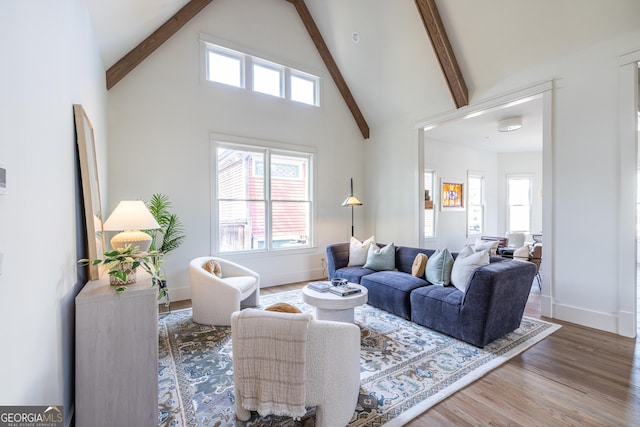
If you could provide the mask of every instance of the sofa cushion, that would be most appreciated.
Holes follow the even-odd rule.
[[[410,295],[412,291],[418,288],[429,285],[424,279],[416,277],[406,273],[395,271],[380,271],[362,277],[360,284],[368,289],[368,302],[369,304],[404,318],[410,321]]]
[[[375,242],[375,236],[371,236],[368,240],[367,238],[364,242],[361,242],[356,238],[352,236],[350,241],[349,254],[349,259],[348,266],[361,266],[366,263],[369,247],[373,243]]]
[[[392,241],[391,243],[381,248],[374,243],[372,243],[369,247],[367,258],[364,268],[380,271],[393,270],[395,269],[395,247]]]
[[[338,278],[347,280],[349,282],[359,284],[361,283],[361,278],[365,276],[376,272],[370,269],[363,268],[362,266],[353,266],[351,267],[344,267],[339,269],[335,271],[334,278]]]
[[[458,337],[462,336],[462,331],[465,326],[460,321],[460,313],[463,307],[464,293],[451,286],[447,287],[437,286],[427,286],[414,290],[411,294],[410,298],[411,320],[416,323],[441,332]]]
[[[478,267],[489,264],[489,256],[487,249],[467,255],[466,253],[460,252],[454,262],[451,273],[451,283],[458,289],[463,292],[465,291],[469,279],[473,273]]]
[[[412,267],[412,275],[416,277],[423,278],[425,273],[426,266],[428,261],[428,256],[423,253],[419,253],[414,260]]]
[[[396,246],[396,257],[395,266],[396,270],[410,274],[411,274],[414,261],[416,257],[419,253],[424,253],[427,257],[431,257],[436,251],[432,249],[416,248],[401,246]]]
[[[454,261],[452,256],[448,249],[438,249],[429,259],[427,263],[425,275],[427,280],[431,283],[443,286],[446,286],[450,284],[451,276],[451,271]]]

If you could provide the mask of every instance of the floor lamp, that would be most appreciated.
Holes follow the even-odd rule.
[[[350,178],[350,194],[344,201],[341,206],[346,207],[351,207],[351,236],[354,237],[354,220],[353,207],[363,205],[353,194],[353,180],[354,179]]]

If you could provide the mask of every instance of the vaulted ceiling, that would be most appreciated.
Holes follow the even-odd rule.
[[[370,126],[378,125],[394,117],[409,117],[416,120],[454,109],[461,103],[452,94],[423,21],[424,9],[431,3],[436,6],[466,86],[470,103],[482,97],[502,80],[510,76],[637,28],[640,4],[637,0],[538,0],[534,2],[521,0],[454,0],[305,0],[305,4],[363,115]],[[190,1],[186,0],[87,0],[106,70],[115,64]],[[215,8],[216,2],[233,1],[247,1],[250,8],[251,0],[213,0],[207,8]],[[638,13],[627,13],[634,6]],[[291,0],[260,0],[278,2]],[[356,43],[354,33],[358,34]]]

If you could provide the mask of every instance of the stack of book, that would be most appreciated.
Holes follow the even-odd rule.
[[[337,295],[344,296],[352,295],[353,294],[360,293],[361,289],[357,287],[349,285],[342,285],[338,286],[333,286],[328,290],[331,292]]]
[[[325,292],[329,290],[332,287],[329,282],[324,282],[318,281],[316,282],[310,282],[308,285],[309,289],[311,289],[320,292]]]

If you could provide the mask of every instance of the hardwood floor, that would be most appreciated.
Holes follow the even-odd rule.
[[[527,316],[561,324],[562,328],[544,340],[430,409],[405,425],[412,427],[434,426],[640,426],[640,346],[636,340],[540,316],[540,290],[534,285],[525,312]],[[304,282],[261,289],[263,295],[301,288]],[[190,306],[190,301],[172,303],[172,310]]]

